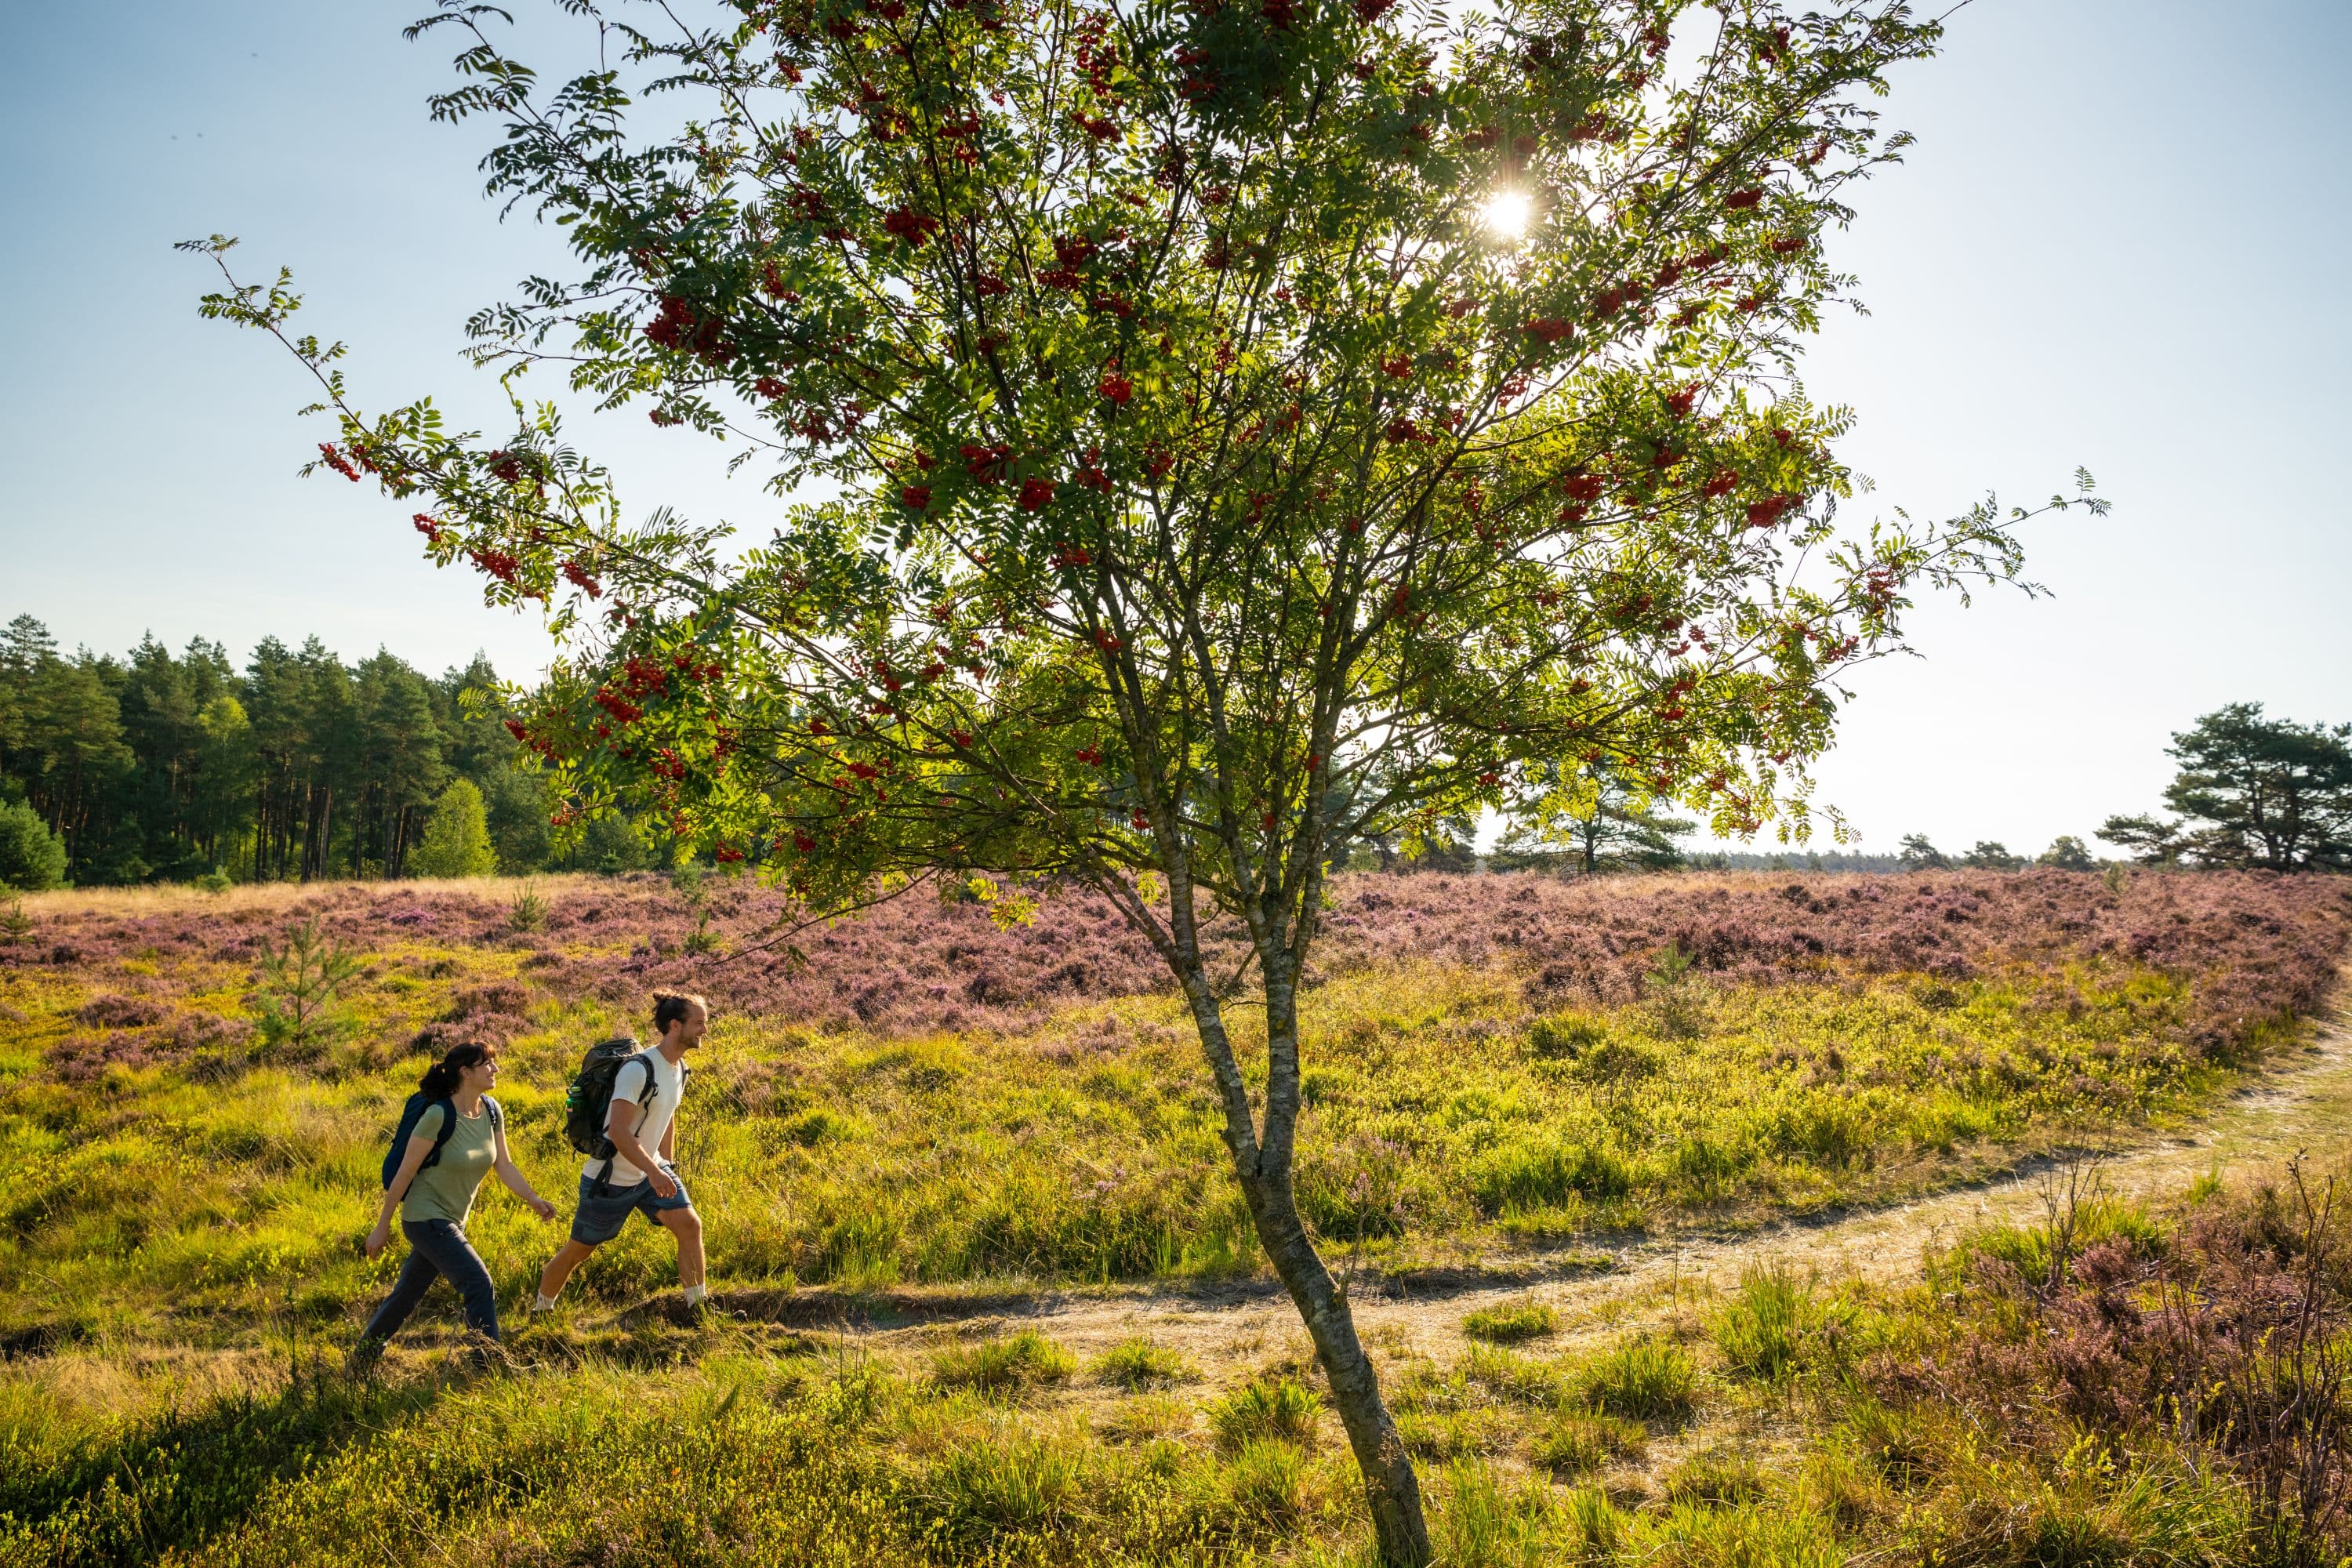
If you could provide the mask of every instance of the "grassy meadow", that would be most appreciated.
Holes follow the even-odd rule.
[[[804,940],[797,964],[756,949],[775,910],[754,889],[648,879],[27,898],[0,936],[0,1150],[19,1176],[0,1210],[0,1562],[439,1562],[458,1536],[477,1560],[514,1563],[1343,1561],[1362,1544],[1345,1449],[1295,1346],[1206,1366],[1143,1341],[1082,1357],[1034,1333],[834,1332],[842,1312],[1251,1282],[1263,1268],[1228,1180],[1186,1021],[1134,948],[1083,899],[1048,899],[1034,927],[1000,930],[978,909],[922,900]],[[1696,877],[1572,887],[1529,878],[1357,878],[1342,883],[1310,995],[1300,1199],[1326,1249],[1390,1285],[1592,1270],[1630,1241],[1914,1195],[2048,1152],[2126,1142],[2181,1123],[2311,1027],[2352,928],[2352,897],[2330,880],[2041,874],[1889,879]],[[2242,1562],[2283,1528],[2179,1432],[2150,1449],[2163,1391],[2029,1423],[1967,1413],[2071,1372],[2047,1323],[2154,1309],[2221,1267],[2223,1213],[2250,1236],[2268,1212],[2279,1279],[2332,1232],[2288,1243],[2277,1192],[2104,1218],[2057,1237],[1972,1238],[1906,1293],[1764,1272],[1721,1302],[1582,1324],[1535,1305],[1486,1310],[1459,1357],[1382,1346],[1389,1390],[1432,1485],[1452,1562],[1839,1563],[1864,1546],[1918,1562],[2136,1561],[2030,1555],[2017,1521],[2039,1510],[2111,1531],[2182,1531],[2173,1561]],[[688,1328],[654,1301],[675,1284],[667,1239],[635,1226],[584,1268],[557,1320],[514,1339],[512,1364],[478,1372],[457,1359],[454,1302],[440,1291],[374,1377],[347,1378],[340,1357],[400,1262],[361,1258],[384,1137],[425,1058],[457,1037],[501,1039],[511,1142],[532,1181],[567,1209],[577,1159],[561,1141],[562,1094],[580,1049],[639,1021],[646,990],[682,981],[709,992],[719,1013],[680,1122],[679,1163],[705,1216],[720,1316]],[[334,1008],[297,1037],[273,1016],[269,958],[310,919],[355,961]],[[490,1186],[471,1226],[512,1327],[558,1236]]]

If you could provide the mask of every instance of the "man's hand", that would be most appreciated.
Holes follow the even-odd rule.
[[[678,1190],[677,1182],[669,1173],[656,1164],[648,1173],[656,1195],[665,1200],[674,1197]]]

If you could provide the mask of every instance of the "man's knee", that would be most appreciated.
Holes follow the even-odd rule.
[[[691,1208],[667,1212],[663,1217],[663,1222],[682,1243],[701,1240],[703,1230],[698,1214]]]

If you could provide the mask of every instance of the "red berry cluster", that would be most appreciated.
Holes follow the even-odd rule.
[[[716,319],[700,319],[685,300],[670,294],[662,297],[657,315],[641,330],[648,340],[673,351],[690,353],[707,363],[720,366],[734,356],[734,346],[723,338],[723,323]]]

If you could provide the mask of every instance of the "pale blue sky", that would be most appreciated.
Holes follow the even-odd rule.
[[[1956,15],[1946,56],[1901,73],[1887,113],[1921,138],[1907,164],[1869,188],[1836,259],[1863,277],[1871,317],[1834,322],[1808,370],[1813,395],[1859,407],[1851,457],[1879,483],[1864,510],[1956,510],[1987,488],[2032,500],[2088,466],[2116,510],[2035,527],[2031,566],[2054,600],[1997,595],[1916,617],[1924,658],[1869,669],[1821,785],[1880,849],[1919,829],[1949,847],[1991,837],[2027,849],[2156,802],[2165,734],[2223,701],[2254,699],[2299,720],[2352,720],[2346,606],[2352,591],[2351,313],[2340,281],[2352,225],[2352,7],[2336,0],[1979,0]],[[67,642],[122,650],[148,628],[170,642],[216,636],[241,659],[259,637],[318,635],[350,658],[383,646],[431,669],[486,648],[503,668],[528,674],[548,656],[536,622],[482,608],[467,578],[423,564],[399,508],[339,480],[293,478],[317,432],[290,417],[308,394],[293,365],[263,342],[194,317],[206,271],[170,243],[218,230],[242,235],[245,268],[295,267],[314,330],[351,341],[355,390],[376,405],[429,388],[478,423],[500,412],[488,381],[457,367],[460,321],[548,255],[545,232],[494,220],[472,171],[488,127],[430,126],[421,100],[444,82],[450,45],[398,39],[425,0],[140,0],[127,5],[16,7],[0,29],[0,284],[15,305],[0,383],[0,618],[29,610]],[[757,524],[772,507],[747,480],[724,481],[694,446],[627,419],[595,434],[633,499]]]

